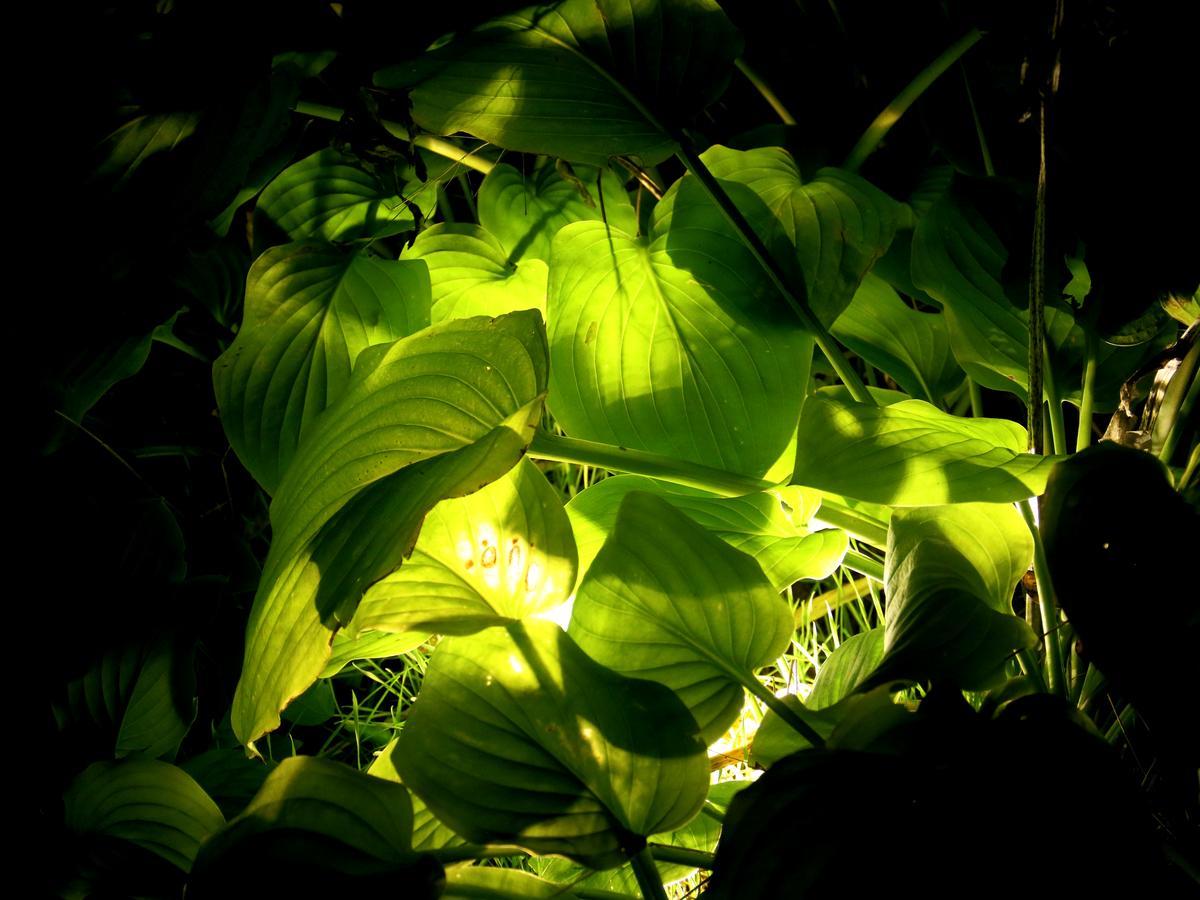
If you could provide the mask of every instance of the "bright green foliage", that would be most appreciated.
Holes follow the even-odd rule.
[[[64,798],[66,827],[79,834],[100,836],[130,841],[161,857],[184,872],[189,871],[203,842],[224,824],[224,818],[217,806],[188,774],[175,766],[152,760],[128,760],[93,764],[72,783]]]
[[[418,795],[409,794],[413,810],[412,846],[415,850],[425,852],[452,847],[462,847],[467,843],[453,831],[437,819]],[[370,775],[390,781],[400,783],[401,779],[396,767],[396,748],[399,741],[393,740],[382,750],[367,771]]]
[[[355,360],[364,349],[411,334],[429,324],[430,295],[427,271],[421,264],[381,260],[355,253],[345,253],[318,242],[299,242],[268,250],[254,263],[247,282],[245,316],[236,340],[214,365],[214,382],[219,410],[232,447],[262,486],[274,494],[302,438],[318,414],[337,400],[347,387]]]
[[[570,436],[633,447],[754,476],[764,474],[790,441],[803,396],[811,350],[809,339],[796,327],[771,314],[765,288],[757,271],[731,269],[702,229],[693,229],[685,238],[690,269],[678,267],[675,233],[656,229],[647,242],[598,222],[580,222],[563,228],[554,240],[547,311],[552,362],[549,408]]]
[[[427,215],[436,203],[436,185],[413,180],[403,186],[404,196],[398,196],[377,177],[363,168],[356,159],[331,148],[326,148],[288,167],[266,187],[259,198],[255,212],[268,220],[294,240],[321,238],[330,242],[382,237],[414,230],[413,208]]]
[[[1025,428],[1008,420],[960,418],[943,411],[921,400],[909,400],[882,407],[813,396],[806,403],[800,425],[794,483],[871,502],[900,506],[917,506],[966,501],[1008,502],[1036,495],[1043,490],[1055,459],[1027,454]]]
[[[441,499],[473,492],[504,474],[517,461],[539,419],[546,383],[545,337],[536,311],[490,320],[475,318],[434,325],[408,338],[371,349],[360,357],[345,393],[309,433],[271,505],[273,539],[248,626],[244,668],[234,701],[233,728],[246,743],[276,726],[279,710],[308,686],[326,666],[334,630],[349,621],[365,589],[394,569],[414,545],[424,515]]]
[[[397,656],[410,652],[423,644],[430,637],[426,632],[407,633],[391,633],[379,631],[365,632],[351,638],[345,630],[340,630],[334,636],[331,648],[331,654],[320,677],[327,678],[334,676],[350,663],[357,660],[379,659]]]
[[[435,322],[478,315],[496,315],[523,309],[536,309],[545,314],[548,269],[540,259],[531,258],[516,264],[509,262],[505,251],[493,234],[474,224],[439,223],[421,232],[413,243],[402,252],[401,260],[424,260],[428,267],[432,290],[431,320]]]
[[[966,689],[981,689],[1003,678],[1003,665],[1017,650],[1034,646],[1037,638],[1026,623],[1012,614],[1012,591],[1033,560],[1033,540],[1021,516],[1011,504],[965,503],[947,506],[899,510],[892,517],[885,568],[886,594],[883,658],[869,682],[877,684],[892,678],[947,680]]]
[[[834,651],[822,664],[807,700],[808,708],[814,711],[832,707],[851,694],[869,678],[883,657],[885,633],[881,626],[851,636]]]
[[[643,845],[646,836],[678,828],[697,814],[707,790],[708,764],[692,718],[677,697],[659,684],[627,678],[594,661],[553,623],[532,621],[442,641],[429,664],[422,690],[399,740],[396,763],[403,782],[422,798],[439,818],[467,839],[481,843],[514,843],[536,853],[557,853],[598,869],[617,866]]]
[[[545,165],[528,175],[507,164],[499,164],[491,171],[480,186],[478,198],[479,223],[499,240],[510,264],[537,258],[549,264],[552,239],[562,227],[575,221],[604,220],[625,233],[636,233],[638,226],[637,216],[618,174],[610,169],[579,165],[572,170]]]
[[[375,85],[387,89],[411,88],[412,117],[422,128],[437,134],[465,132],[508,149],[605,166],[611,156],[636,155],[652,165],[674,152],[675,142],[665,128],[703,108],[722,92],[742,42],[714,0],[568,0],[554,6],[535,6],[497,18],[406,65],[392,67],[376,74]]]
[[[507,475],[467,497],[443,500],[427,516],[413,553],[400,569],[369,588],[348,628],[351,633],[366,632],[469,634],[489,626],[504,624],[549,610],[565,601],[575,582],[575,548],[570,525],[559,496],[532,462],[523,459]]]
[[[945,314],[920,312],[907,306],[884,280],[874,275],[867,275],[850,303],[833,325],[832,332],[846,346],[892,377],[910,396],[937,404],[961,382],[963,376],[951,352]]]
[[[569,631],[581,648],[594,659],[617,672],[664,683],[679,695],[696,719],[707,742],[715,740],[728,728],[743,707],[744,687],[755,669],[770,663],[787,648],[793,629],[791,613],[751,557],[733,548],[661,498],[637,491],[625,495],[612,531],[578,588]]]
[[[700,157],[796,284],[802,279],[807,288],[809,306],[826,326],[833,322],[847,305],[865,274],[886,251],[898,227],[910,221],[906,209],[857,175],[835,169],[822,169],[808,182],[802,181],[798,167],[787,151],[777,147],[740,151],[717,145],[704,152]],[[693,178],[679,181],[655,210],[655,228],[660,233],[670,232],[668,246],[673,255],[688,256],[696,244],[710,243],[714,223],[735,244],[742,243],[714,212],[713,203]],[[756,262],[737,260],[750,274],[760,275]],[[676,259],[676,265],[688,266],[684,259]]]
[[[829,576],[840,564],[848,546],[845,534],[837,530],[811,531],[807,528],[821,501],[815,492],[791,486],[735,498],[726,498],[641,476],[625,475],[607,478],[573,498],[567,506],[579,551],[581,578],[613,529],[622,500],[632,490],[654,493],[728,544],[755,558],[774,587],[779,591],[802,579],[820,580]]]

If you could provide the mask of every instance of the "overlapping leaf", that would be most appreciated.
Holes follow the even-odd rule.
[[[728,253],[737,253],[740,244],[728,235],[695,228],[678,241],[688,246],[688,268],[681,268],[678,254],[667,250],[673,234],[656,232],[646,242],[599,222],[580,222],[564,227],[555,238],[547,303],[552,361],[550,405],[559,423],[572,436],[651,451],[758,477],[768,470],[792,438],[811,358],[811,343],[794,322],[777,311],[756,268],[730,266]],[[719,220],[719,213],[710,205],[708,214]]]
[[[514,843],[535,853],[557,853],[597,869],[617,866],[642,847],[646,836],[680,827],[697,813],[707,792],[708,764],[692,718],[674,693],[655,683],[626,678],[593,661],[555,624],[534,620],[503,628],[492,628],[468,637],[444,638],[431,660],[420,695],[399,738],[396,766],[403,780],[443,822],[468,839],[480,843]]]
[[[800,423],[794,483],[871,502],[899,506],[916,506],[968,501],[1006,502],[1041,494],[1056,458],[1026,454],[1027,439],[1024,427],[1006,420],[956,417],[918,399],[880,407],[814,396],[806,403]]]
[[[545,164],[528,175],[507,164],[498,164],[484,179],[478,193],[478,216],[480,225],[494,236],[504,248],[509,263],[538,259],[549,264],[552,238],[564,226],[573,222],[590,220],[607,221],[625,233],[636,233],[638,226],[637,216],[619,177],[611,169],[580,165],[571,170]]]
[[[242,741],[250,742],[277,725],[279,710],[311,684],[328,661],[333,631],[350,619],[365,589],[395,569],[413,546],[425,514],[442,498],[469,494],[504,474],[519,459],[539,418],[546,384],[546,346],[539,315],[531,311],[493,319],[474,318],[437,324],[405,339],[364,351],[340,400],[315,422],[281,484],[271,508],[273,539],[248,625],[244,667],[234,700],[233,726]]]
[[[346,254],[317,242],[301,242],[270,249],[254,263],[249,275],[242,328],[233,344],[215,361],[213,375],[219,411],[232,448],[260,484],[274,493],[302,438],[318,414],[340,397],[347,387],[355,360],[364,349],[411,334],[429,323],[430,294],[427,271],[421,263],[379,260],[360,254]]]
[[[368,590],[348,628],[351,633],[368,632],[470,634],[483,628],[525,618],[558,606],[567,598],[575,582],[576,554],[571,528],[558,493],[530,460],[520,461],[507,475],[468,497],[443,500],[427,516],[415,549],[403,566]]]
[[[581,579],[615,524],[622,499],[632,490],[654,493],[732,546],[754,557],[773,586],[781,590],[802,579],[825,579],[836,569],[848,548],[845,533],[836,530],[810,531],[808,527],[821,502],[814,492],[794,487],[729,499],[641,476],[623,475],[607,478],[575,496],[567,506],[579,551]]]
[[[738,716],[744,701],[744,688],[756,669],[773,661],[786,649],[793,632],[792,613],[767,580],[753,558],[733,548],[658,496],[635,491],[624,496],[613,530],[577,590],[569,632],[587,654],[600,663],[626,675],[657,681],[671,688],[686,703],[710,743],[721,735]]]
[[[153,760],[128,760],[120,762],[95,763],[74,781],[65,796],[65,823],[70,830],[80,834],[101,836],[129,841],[161,857],[184,872],[190,870],[202,843],[224,824],[224,818],[217,806],[188,774],[173,765]]]
[[[740,38],[714,0],[566,0],[552,5],[535,6],[497,18],[408,64],[380,71],[374,80],[380,88],[411,88],[412,117],[419,126],[440,135],[461,131],[506,148],[603,166],[617,155],[638,155],[651,165],[671,154],[675,145],[662,122],[678,125],[721,94],[740,48]]]
[[[497,315],[521,309],[536,309],[545,314],[548,268],[540,259],[530,258],[517,263],[510,262],[506,252],[494,235],[474,224],[439,223],[421,232],[413,243],[402,252],[401,260],[423,260],[428,267],[432,291],[431,319],[435,322],[475,315]]]
[[[850,301],[863,277],[887,250],[898,227],[910,221],[907,209],[856,175],[835,169],[821,169],[811,181],[804,182],[793,159],[784,149],[775,147],[738,151],[717,144],[700,157],[795,282],[806,284],[809,305],[823,323],[830,325]],[[668,234],[667,249],[677,265],[688,267],[694,242],[713,239],[692,231],[730,230],[719,214],[714,218],[713,202],[695,179],[687,176],[675,184],[654,211],[655,231]],[[742,250],[728,263],[757,273],[757,264]]]
[[[460,847],[466,845],[466,841],[438,819],[418,795],[410,793],[409,798],[412,804],[413,813],[412,844],[415,851],[428,852],[451,847]],[[396,765],[396,750],[399,740],[393,739],[378,755],[367,771],[371,776],[402,784]]]

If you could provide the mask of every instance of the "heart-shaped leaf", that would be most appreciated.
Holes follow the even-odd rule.
[[[692,718],[675,694],[656,683],[626,678],[593,661],[554,623],[533,620],[468,636],[443,639],[431,660],[420,694],[398,741],[397,768],[404,782],[427,803],[436,816],[466,838],[477,843],[512,843],[538,854],[560,854],[594,868],[616,867],[644,846],[646,836],[680,827],[697,813],[707,792],[708,764]]]
[[[202,843],[224,825],[224,818],[217,806],[191,777],[181,769],[163,762],[144,759],[96,763],[88,767],[72,784],[64,797],[66,826],[76,833],[122,839],[149,850],[185,872],[190,870]]]
[[[962,503],[953,505],[897,510],[891,520],[885,564],[886,607],[882,659],[864,685],[871,686],[895,679],[947,680],[965,689],[982,689],[1003,675],[1003,665],[1014,651],[1035,645],[1038,638],[1024,621],[1011,614],[1013,590],[1033,560],[1033,540],[1023,519],[1012,504]]]
[[[911,396],[936,404],[962,382],[963,375],[950,348],[950,339],[944,314],[920,312],[907,306],[888,283],[869,273],[849,304],[833,325],[832,332],[842,344],[893,378],[899,386]]]
[[[188,896],[209,897],[257,894],[265,889],[304,893],[341,887],[380,888],[389,883],[404,883],[406,896],[437,897],[442,866],[414,852],[411,845],[413,818],[408,793],[402,786],[360,772],[330,760],[294,756],[278,764],[246,809],[206,843],[196,862],[188,888]]]
[[[625,233],[636,233],[638,225],[637,215],[618,176],[610,169],[579,165],[572,170],[544,164],[529,175],[507,164],[499,164],[487,175],[478,191],[478,217],[480,225],[496,237],[506,252],[508,263],[537,258],[549,264],[552,238],[563,226],[577,221],[604,220]]]
[[[606,478],[575,496],[567,506],[579,552],[581,579],[616,522],[621,501],[632,490],[656,494],[723,541],[755,558],[774,587],[779,591],[802,579],[821,580],[837,569],[847,549],[846,533],[835,530],[810,531],[808,525],[821,503],[815,492],[788,486],[774,491],[727,498],[641,476],[625,475]]]
[[[303,437],[317,415],[345,392],[357,356],[369,346],[389,342],[419,330],[429,324],[429,277],[422,263],[380,260],[361,254],[346,254],[317,242],[301,242],[270,249],[254,263],[248,278],[243,323],[235,342],[215,361],[213,377],[219,411],[229,442],[247,468],[265,489],[274,494]]]
[[[366,588],[395,569],[415,543],[424,516],[439,500],[472,492],[501,476],[519,459],[539,419],[546,385],[546,345],[539,314],[531,310],[494,319],[475,318],[441,323],[401,340],[363,352],[341,398],[314,423],[285,477],[271,507],[273,539],[248,624],[244,666],[232,709],[234,731],[246,743],[277,726],[279,710],[309,686],[325,667],[334,631],[349,620]]]
[[[724,251],[737,252],[737,242],[696,228],[688,234],[691,271],[680,267],[666,246],[672,235],[656,232],[648,241],[632,237],[600,222],[581,222],[563,227],[554,240],[547,311],[552,361],[550,404],[557,420],[571,436],[646,450],[757,477],[768,471],[792,438],[811,358],[811,340],[792,322],[772,311],[772,301],[756,268],[730,267]]]
[[[504,249],[492,234],[475,224],[440,223],[422,231],[413,243],[402,252],[401,260],[423,260],[428,267],[432,290],[431,320],[435,322],[475,315],[497,315],[522,309],[536,309],[545,314],[548,269],[540,259],[531,258],[518,263],[510,263]]]
[[[956,417],[920,400],[906,400],[882,408],[820,396],[809,397],[800,422],[794,483],[871,502],[899,506],[915,506],[972,501],[1005,502],[1041,494],[1056,458],[1026,453],[1027,437],[1023,426],[1001,419]]]
[[[833,322],[848,304],[865,274],[887,250],[897,229],[911,221],[908,210],[855,174],[829,168],[819,170],[812,180],[804,182],[792,157],[782,148],[772,147],[741,151],[718,145],[702,153],[701,158],[759,236],[797,283],[803,278],[811,308],[826,326]],[[654,211],[655,231],[668,234],[667,249],[677,265],[686,267],[695,243],[704,241],[704,235],[691,235],[692,231],[730,230],[704,189],[693,177],[686,177],[677,182]],[[749,271],[759,274],[756,262],[749,262]],[[779,302],[772,291],[771,302]]]
[[[754,670],[774,661],[787,647],[794,630],[790,609],[772,587],[753,558],[733,548],[660,497],[636,491],[625,495],[612,531],[577,590],[569,632],[587,654],[600,663],[626,675],[658,681],[676,691],[696,719],[706,740],[712,742],[724,732],[743,709],[745,687],[754,677]]]
[[[637,155],[651,165],[672,154],[675,144],[662,123],[678,124],[698,112],[722,93],[742,44],[737,33],[714,0],[567,0],[555,4],[535,6],[494,19],[409,64],[388,68],[376,74],[375,85],[386,89],[411,88],[412,117],[419,126],[440,135],[463,131],[504,148],[605,166],[612,156]]]
[[[351,633],[369,632],[469,634],[490,626],[504,624],[549,610],[565,601],[575,583],[576,553],[570,526],[559,495],[532,462],[525,458],[501,479],[467,497],[443,500],[428,514],[413,553],[398,570],[369,588],[348,628]]]

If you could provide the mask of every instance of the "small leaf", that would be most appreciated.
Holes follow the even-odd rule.
[[[368,659],[380,659],[401,656],[421,646],[430,636],[427,632],[391,634],[384,632],[365,632],[355,637],[349,637],[344,630],[337,632],[333,639],[330,658],[320,676],[322,678],[331,678],[340,672],[345,666],[354,661]]]
[[[774,661],[787,647],[793,632],[792,614],[752,558],[725,543],[659,497],[637,491],[625,495],[613,529],[577,591],[569,630],[583,651],[596,661],[626,675],[660,682],[677,693],[695,717],[707,742],[715,741],[736,719],[744,703],[744,686],[756,669]]]
[[[956,417],[920,400],[906,400],[883,408],[816,396],[808,398],[801,418],[793,483],[867,501],[895,506],[917,506],[966,501],[1009,502],[1041,494],[1056,458],[1026,453],[1027,439],[1024,427],[1002,419]]]
[[[544,880],[532,874],[515,869],[492,867],[469,866],[457,868],[447,873],[447,881],[445,889],[441,896],[442,900],[466,900],[484,897],[490,900],[550,900],[555,897],[564,900],[575,900],[576,896],[572,891],[560,884]]]
[[[361,356],[340,400],[318,418],[281,484],[271,508],[273,539],[248,624],[244,666],[233,704],[233,726],[240,739],[249,743],[278,725],[280,709],[309,686],[326,666],[334,632],[351,618],[365,589],[395,569],[412,549],[425,514],[442,498],[470,493],[508,472],[523,452],[540,417],[546,382],[545,338],[538,313],[530,311],[492,319],[475,318],[442,323],[395,342],[371,348]]]
[[[808,709],[815,711],[833,706],[852,694],[873,672],[883,657],[885,638],[885,628],[877,627],[849,637],[827,658],[818,671],[807,701]]]
[[[481,314],[493,316],[522,309],[536,309],[545,314],[548,270],[542,260],[530,258],[519,263],[510,263],[503,248],[492,234],[473,224],[439,223],[422,231],[413,243],[401,253],[402,260],[424,260],[429,269],[432,292],[431,320],[435,322]]]
[[[66,826],[79,834],[105,836],[129,841],[154,853],[186,873],[190,870],[202,843],[224,824],[224,818],[216,805],[190,776],[181,769],[163,762],[144,759],[94,763],[72,783],[64,798]]]
[[[593,661],[554,623],[535,620],[442,641],[432,658],[419,696],[398,741],[397,766],[405,784],[422,797],[438,818],[475,843],[511,843],[538,854],[557,853],[596,869],[619,865],[644,846],[646,836],[678,828],[697,814],[707,791],[708,763],[692,717],[674,694],[656,683],[626,678]]]
[[[214,363],[213,377],[219,411],[231,445],[249,471],[269,493],[275,492],[303,437],[318,414],[336,401],[346,389],[357,357],[366,347],[389,342],[425,327],[429,321],[429,283],[424,264],[381,260],[358,254],[346,254],[316,242],[303,242],[270,249],[254,263],[249,275],[243,324],[234,342]]]
[[[634,490],[656,494],[728,544],[754,557],[773,586],[779,591],[802,579],[821,580],[832,574],[846,553],[847,541],[843,531],[810,531],[807,526],[819,506],[819,496],[802,488],[788,487],[731,499],[641,476],[622,475],[606,478],[577,494],[567,506],[580,556],[581,579],[616,522],[618,510],[625,495]]]
[[[368,589],[348,629],[351,634],[366,632],[469,634],[481,629],[526,618],[563,604],[575,583],[576,555],[572,532],[559,495],[533,463],[525,458],[501,479],[467,497],[443,500],[429,513],[413,553],[403,566]]]

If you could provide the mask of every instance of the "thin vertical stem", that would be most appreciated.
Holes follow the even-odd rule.
[[[644,900],[667,900],[667,894],[649,847],[645,845],[631,860],[632,868]]]
[[[741,57],[735,60],[736,66],[770,106],[783,123],[789,125],[794,125],[798,122],[770,87]]]
[[[1098,339],[1093,328],[1088,328],[1086,332],[1086,360],[1081,389],[1081,398],[1075,448],[1077,452],[1087,449],[1091,443],[1097,363]]]
[[[1041,622],[1046,652],[1046,679],[1050,693],[1067,698],[1064,664],[1059,631],[1059,618],[1056,597],[1045,555],[1045,550],[1034,514],[1033,504],[1038,501],[1032,498],[1018,504],[1034,541],[1034,569],[1037,581],[1038,603],[1041,613]]]

